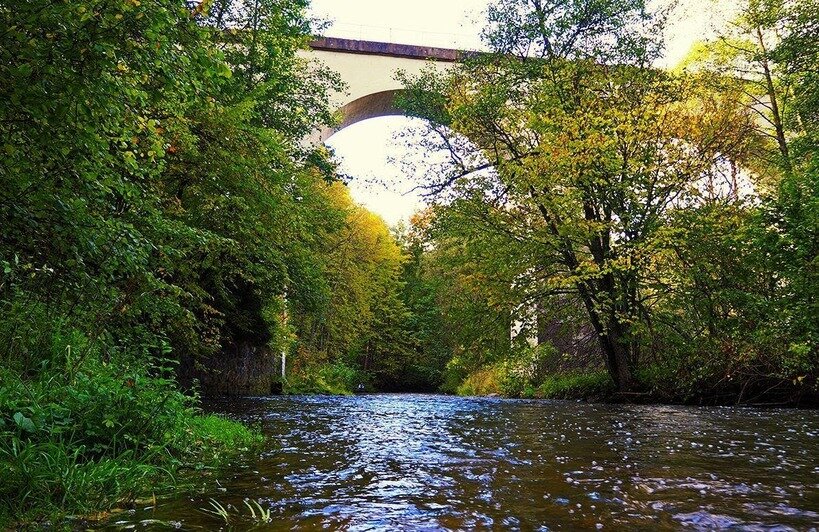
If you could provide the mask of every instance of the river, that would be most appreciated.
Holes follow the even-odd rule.
[[[208,404],[209,409],[261,425],[269,438],[268,449],[237,464],[199,495],[161,501],[158,505],[114,516],[105,527],[119,529],[171,527],[209,530],[227,527],[223,518],[208,513],[214,499],[228,511],[230,525],[236,529],[357,530],[655,530],[728,528],[734,530],[816,530],[819,525],[819,411],[615,405],[419,395],[366,395],[353,397],[276,397],[233,400]],[[269,511],[270,523],[260,523],[260,511],[246,499]]]

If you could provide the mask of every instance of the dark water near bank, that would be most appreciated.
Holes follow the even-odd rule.
[[[241,530],[257,526],[262,529],[429,530],[544,530],[561,529],[646,530],[730,528],[736,530],[812,530],[819,526],[819,411],[604,405],[407,395],[375,395],[354,397],[283,397],[237,400],[209,405],[214,409],[245,420],[261,423],[271,442],[270,449],[227,472],[200,496],[162,502],[156,507],[114,516],[109,528],[155,528],[167,526],[189,529],[228,528],[222,519],[203,512],[213,498],[229,509],[231,526]],[[270,509],[270,524],[255,522],[243,500],[249,498]]]

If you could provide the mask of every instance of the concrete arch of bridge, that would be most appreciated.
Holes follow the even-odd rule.
[[[320,63],[337,73],[346,86],[346,91],[331,93],[330,104],[342,113],[342,121],[337,127],[316,132],[309,140],[313,142],[324,142],[334,133],[352,124],[371,118],[403,114],[394,104],[395,96],[404,90],[403,84],[396,78],[396,72],[403,72],[412,78],[430,69],[441,72],[446,71],[454,65],[461,55],[460,51],[441,48],[333,38],[323,38],[310,43],[310,51],[301,52],[306,59]]]
[[[320,141],[324,142],[337,132],[360,121],[385,116],[407,116],[396,104],[396,98],[404,89],[392,89],[373,93],[359,98],[348,103],[339,109],[342,117],[339,125],[333,128],[326,128],[321,132]]]

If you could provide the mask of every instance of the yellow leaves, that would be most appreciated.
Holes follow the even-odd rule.
[[[435,214],[433,210],[429,208],[417,211],[411,215],[409,222],[412,229],[420,231],[425,231],[430,227],[434,220]]]
[[[374,310],[390,288],[394,289],[400,267],[403,260],[402,252],[383,220],[353,201],[346,186],[339,182],[319,185],[320,191],[332,207],[330,211],[335,211],[343,215],[342,226],[326,234],[324,257],[327,277],[330,282],[331,293],[326,325],[335,349],[343,351],[349,348],[358,336],[369,327],[374,317]]]

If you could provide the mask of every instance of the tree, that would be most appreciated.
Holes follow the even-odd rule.
[[[786,129],[786,114],[793,91],[791,77],[774,58],[774,51],[786,28],[784,23],[788,0],[748,0],[742,2],[738,16],[724,28],[716,40],[697,44],[681,66],[688,69],[706,70],[719,75],[718,84],[739,86],[737,105],[744,105],[753,112],[759,126],[757,131],[773,143],[775,154],[773,160],[787,171],[791,170],[792,164]]]
[[[653,317],[666,353],[674,353],[665,362],[678,368],[675,379],[688,387],[682,394],[733,396],[737,402],[765,395],[795,401],[808,389],[816,369],[816,333],[812,322],[801,317],[815,314],[815,268],[817,224],[815,215],[816,187],[811,172],[811,128],[806,95],[817,54],[810,28],[816,25],[815,2],[750,0],[739,5],[739,14],[714,41],[697,45],[683,65],[707,85],[752,114],[753,146],[738,171],[761,185],[746,201],[710,201],[674,212],[671,226],[675,232],[674,258],[663,266],[672,288]]]
[[[31,2],[0,7],[2,160],[0,164],[0,258],[4,265],[0,290],[1,311],[32,330],[24,336],[49,342],[50,326],[80,330],[111,359],[125,353],[133,360],[169,354],[193,367],[210,355],[209,365],[230,360],[243,349],[264,357],[290,343],[292,331],[285,318],[288,305],[315,312],[326,294],[315,236],[342,216],[323,206],[323,186],[335,177],[326,152],[307,150],[300,144],[304,135],[330,116],[324,105],[332,77],[311,68],[295,52],[310,39],[303,2],[256,2],[254,6],[219,3],[219,8],[251,16],[250,31],[230,31],[242,21],[179,2],[113,4],[91,0],[73,3]],[[20,362],[37,365],[37,350],[3,342]],[[46,313],[42,324],[23,316]]]
[[[0,96],[0,132],[3,138],[3,157],[0,166],[0,252],[4,260],[18,266],[5,273],[0,298],[8,305],[18,297],[29,306],[11,312],[23,317],[42,304],[49,308],[44,322],[29,320],[30,338],[47,337],[51,325],[82,330],[94,343],[103,342],[108,357],[121,350],[158,354],[165,331],[157,335],[157,324],[167,318],[184,328],[192,324],[180,301],[186,296],[150,265],[153,256],[174,252],[153,237],[162,232],[193,239],[204,237],[195,230],[180,226],[164,215],[166,204],[158,189],[173,136],[188,133],[185,117],[192,113],[201,94],[214,93],[229,70],[218,54],[207,53],[207,37],[190,21],[190,12],[180,3],[162,2],[158,8],[132,1],[114,5],[90,0],[75,3],[27,2],[0,6]]]
[[[517,265],[515,252],[501,240],[487,233],[475,234],[475,230],[480,227],[459,208],[432,208],[413,219],[417,275],[435,312],[433,323],[441,329],[428,336],[433,343],[424,345],[426,350],[444,349],[449,355],[444,385],[454,388],[452,380],[465,377],[459,373],[470,373],[483,367],[503,360],[510,353],[510,329],[513,312],[520,294],[513,289],[512,281]]]
[[[403,254],[381,218],[353,202],[345,185],[339,181],[324,187],[323,194],[329,209],[342,215],[338,225],[323,233],[323,241],[317,252],[322,264],[323,275],[327,280],[328,297],[325,304],[316,312],[300,317],[299,329],[302,343],[327,361],[339,361],[368,371],[378,363],[378,358],[392,350],[400,351],[404,343],[398,330],[402,326],[405,312],[400,296],[401,285],[399,277]]]
[[[819,323],[807,316],[815,316],[819,308],[819,96],[819,41],[816,37],[819,26],[819,3],[815,0],[796,0],[786,3],[782,25],[784,29],[781,40],[771,54],[792,86],[792,95],[784,112],[785,124],[791,162],[779,186],[776,197],[768,203],[764,220],[766,230],[763,249],[772,253],[782,278],[779,304],[775,312],[782,337],[787,338],[791,377],[800,380],[812,374],[815,378],[819,369]]]
[[[697,202],[708,190],[707,184],[723,180],[732,172],[732,162],[746,156],[751,120],[748,113],[689,78],[672,76],[649,67],[659,49],[649,35],[662,18],[648,14],[642,2],[546,2],[522,0],[491,9],[487,37],[495,52],[466,60],[444,84],[446,98],[444,106],[427,111],[431,93],[443,83],[429,75],[415,79],[408,109],[439,121],[431,129],[453,155],[449,171],[432,177],[427,186],[432,193],[449,192],[449,208],[465,208],[480,229],[518,244],[529,251],[525,286],[542,294],[575,294],[581,302],[597,335],[607,368],[620,392],[632,391],[650,307],[657,294],[651,267],[659,251],[667,245],[664,227],[670,210]]]
[[[297,53],[307,47],[315,31],[311,25],[317,22],[307,18],[306,13],[309,4],[307,0],[214,0],[200,15],[201,23],[213,29],[212,38],[231,65],[233,74],[230,81],[234,101],[252,102],[254,123],[280,132],[295,140],[304,139],[315,129],[333,124],[332,109],[329,101],[330,89],[341,90],[342,84],[338,75],[317,61],[312,61]]]

